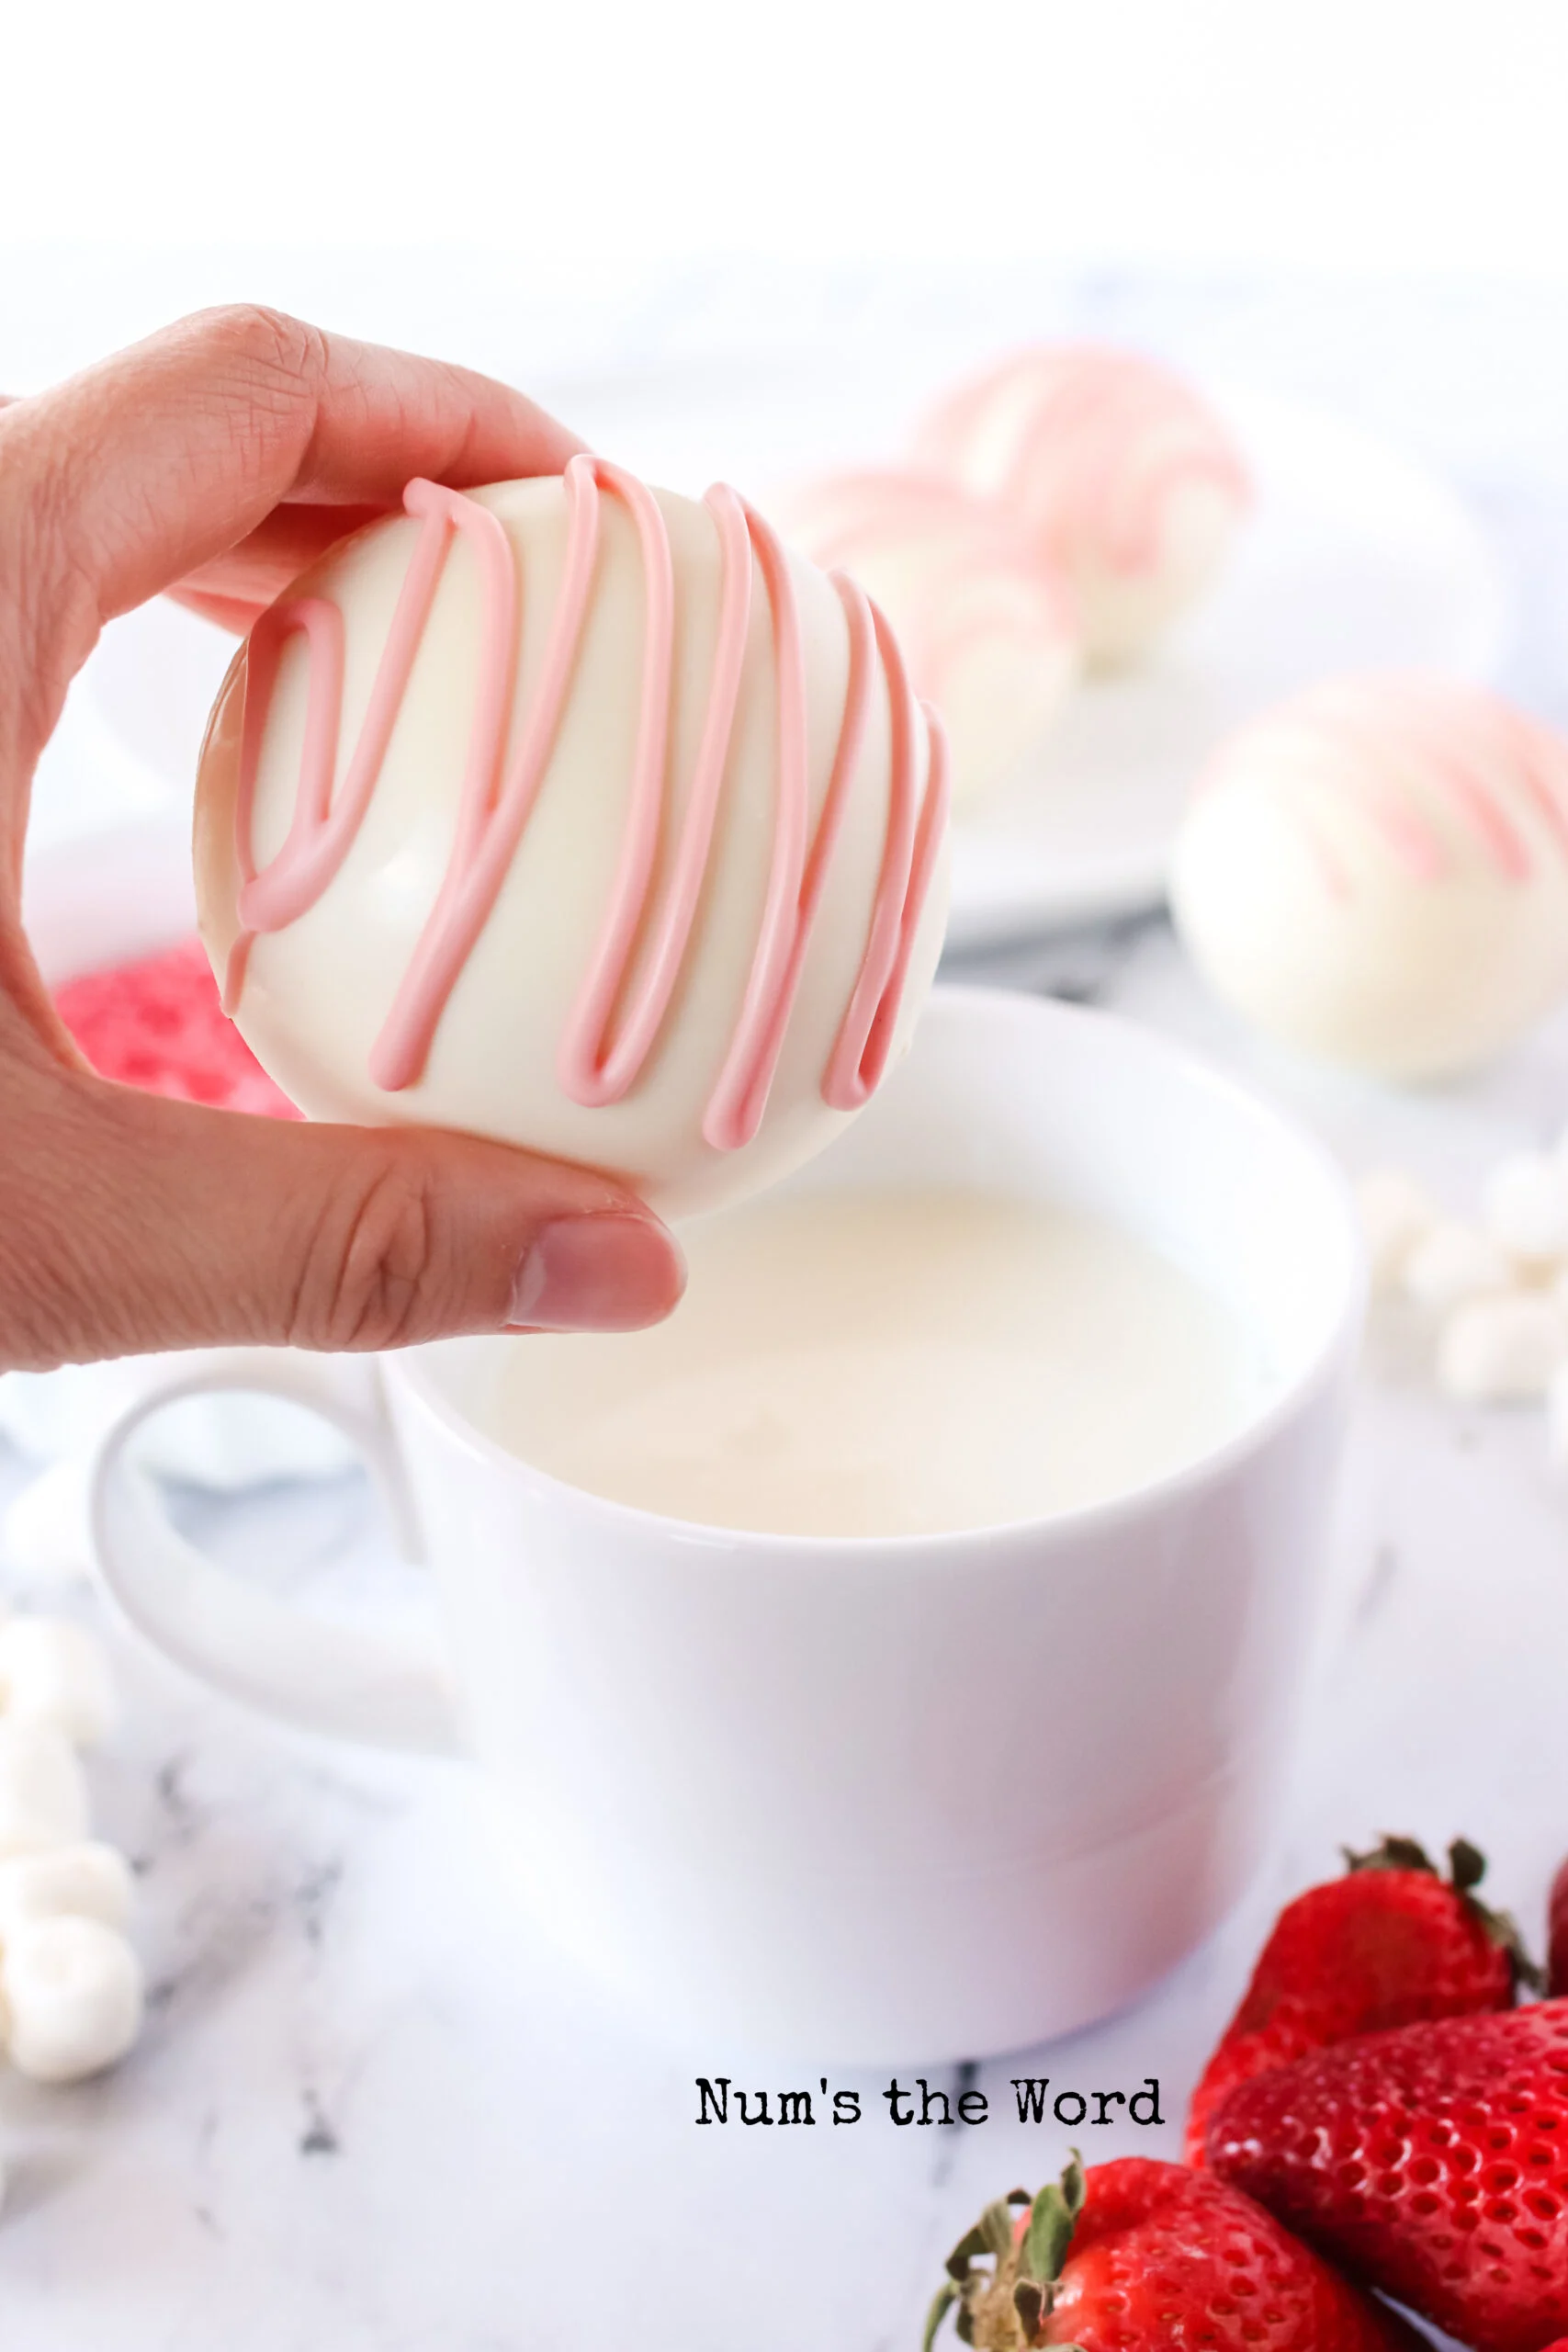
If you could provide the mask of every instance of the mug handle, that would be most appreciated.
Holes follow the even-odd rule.
[[[394,1748],[452,1753],[459,1747],[451,1683],[436,1647],[335,1624],[254,1587],[218,1565],[175,1532],[151,1476],[128,1455],[130,1442],[147,1419],[180,1398],[232,1391],[265,1394],[312,1410],[333,1423],[364,1456],[388,1506],[400,1552],[411,1561],[423,1557],[417,1521],[376,1364],[362,1359],[329,1359],[259,1348],[225,1351],[204,1357],[199,1368],[173,1374],[118,1416],[97,1443],[90,1470],[89,1504],[96,1561],[102,1582],[129,1622],[168,1660],[236,1701],[301,1729]]]

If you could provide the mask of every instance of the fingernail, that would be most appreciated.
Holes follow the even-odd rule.
[[[508,1325],[536,1329],[617,1331],[640,1329],[661,1320],[678,1300],[685,1282],[684,1260],[673,1236],[654,1219],[627,1213],[605,1212],[559,1218],[541,1227],[517,1271],[510,1304]]]

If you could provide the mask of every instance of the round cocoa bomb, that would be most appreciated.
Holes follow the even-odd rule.
[[[1062,582],[1071,605],[1087,664],[1113,671],[1143,660],[1171,624],[1206,592],[1226,559],[1252,496],[1248,471],[1231,431],[1211,405],[1177,373],[1137,354],[1090,345],[1060,344],[1027,348],[949,394],[928,416],[916,446],[919,462],[1004,510],[1031,541],[1040,565]]]
[[[1568,743],[1487,691],[1439,679],[1369,677],[1328,684],[1289,701],[1232,738],[1200,783],[1179,838],[1172,871],[1172,907],[1180,934],[1215,992],[1257,1027],[1321,1059],[1398,1080],[1438,1079],[1486,1059],[1568,993]]]
[[[917,701],[891,628],[858,587],[793,555],[736,492],[719,485],[694,503],[583,455],[564,474],[462,492],[411,482],[404,512],[332,549],[259,620],[225,679],[202,752],[195,831],[201,933],[231,1016],[262,1065],[309,1116],[361,1123],[417,1122],[462,1129],[622,1175],[666,1216],[716,1208],[773,1182],[832,1140],[905,1049],[940,954],[946,900],[946,760],[940,723]]]
[[[954,803],[976,801],[1015,771],[1051,729],[1079,674],[1080,649],[1066,594],[1020,538],[1004,512],[946,484],[909,472],[867,470],[824,476],[780,492],[773,509],[789,534],[817,560],[846,569],[879,603],[897,630],[918,690],[941,710],[950,746]]]

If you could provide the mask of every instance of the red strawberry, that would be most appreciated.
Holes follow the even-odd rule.
[[[924,2348],[930,2352],[944,2315],[956,2303],[958,2337],[986,2352],[1020,2352],[1035,2345],[1077,2347],[1082,2352],[1417,2352],[1417,2339],[1402,2321],[1350,2287],[1247,2198],[1212,2177],[1169,2163],[1130,2157],[1082,2170],[1076,2157],[1062,2178],[1030,2200],[1021,2189],[992,2206],[948,2258],[949,2278],[931,2306]]]
[[[1190,2107],[1185,2154],[1189,2163],[1201,2166],[1209,2119],[1224,2096],[1238,2083],[1353,2036],[1434,2018],[1510,2007],[1519,1976],[1534,1979],[1510,1919],[1486,1910],[1472,1895],[1486,1868],[1483,1857],[1462,1839],[1450,1848],[1450,1878],[1442,1879],[1420,1846],[1410,1839],[1387,1838],[1365,1857],[1347,1852],[1347,1875],[1307,1891],[1284,1908],[1259,1958],[1245,1996],[1207,2064]]]
[[[1549,1905],[1549,1990],[1553,1997],[1568,1994],[1568,1861],[1564,1861],[1553,1883]]]
[[[1416,2025],[1324,2051],[1233,2090],[1210,2121],[1208,2164],[1366,2283],[1382,2289],[1480,2352],[1535,2352],[1568,2329],[1568,2001],[1550,2001],[1499,2014]]]

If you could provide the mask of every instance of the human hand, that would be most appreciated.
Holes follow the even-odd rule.
[[[333,538],[400,503],[404,482],[420,474],[459,487],[561,469],[578,443],[521,395],[468,371],[335,338],[260,308],[203,312],[46,393],[0,409],[0,1366],[36,1368],[133,1351],[236,1341],[367,1350],[506,1328],[631,1329],[661,1318],[680,1296],[679,1248],[650,1211],[615,1180],[451,1132],[285,1123],[187,1105],[105,1082],[87,1069],[56,1015],[21,928],[20,879],[31,775],[103,623],[167,589],[212,616],[243,628]]]

